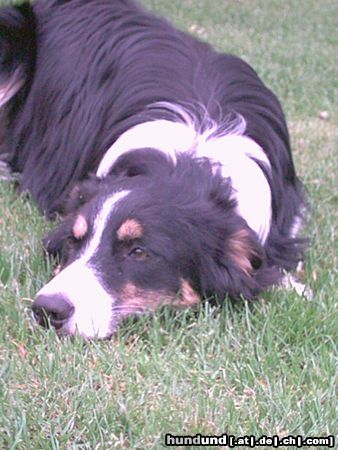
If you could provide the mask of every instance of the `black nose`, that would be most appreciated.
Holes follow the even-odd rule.
[[[48,327],[50,323],[53,326],[57,329],[61,328],[71,317],[74,313],[75,308],[63,295],[59,294],[54,294],[52,295],[39,295],[35,300],[32,307],[33,313],[36,320],[41,326]]]

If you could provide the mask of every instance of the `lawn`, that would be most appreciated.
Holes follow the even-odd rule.
[[[153,316],[125,323],[113,340],[87,343],[78,338],[59,340],[52,330],[47,331],[33,327],[30,309],[35,293],[51,276],[52,264],[44,261],[40,243],[42,236],[51,226],[39,214],[33,202],[18,196],[8,182],[0,182],[0,370],[0,449],[163,449],[165,434],[247,435],[262,436],[324,436],[337,434],[337,344],[338,340],[337,247],[335,236],[337,222],[338,112],[338,10],[336,0],[143,0],[145,5],[170,19],[180,27],[213,44],[219,50],[235,53],[248,61],[282,101],[289,125],[297,170],[308,191],[311,207],[306,232],[311,242],[303,279],[314,293],[311,302],[293,292],[276,289],[254,303],[234,306],[225,301],[224,307],[212,307],[205,302],[198,311],[182,311],[178,313],[166,309]]]

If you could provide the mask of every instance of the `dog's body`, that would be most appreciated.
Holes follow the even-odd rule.
[[[154,309],[161,304],[191,305],[210,295],[252,298],[281,279],[281,269],[292,270],[302,256],[303,241],[296,237],[304,203],[301,185],[296,176],[291,155],[288,132],[280,104],[272,92],[266,88],[252,68],[236,57],[217,53],[209,46],[177,30],[165,21],[150,14],[130,0],[37,0],[34,4],[0,10],[1,52],[0,105],[5,105],[8,124],[6,150],[11,168],[21,173],[21,189],[30,191],[43,212],[51,216],[61,210],[65,217],[59,228],[48,237],[46,243],[48,251],[62,254],[62,271],[40,291],[34,305],[35,316],[43,323],[42,311],[47,312],[53,325],[64,333],[72,334],[77,330],[85,336],[109,337],[122,316]]]

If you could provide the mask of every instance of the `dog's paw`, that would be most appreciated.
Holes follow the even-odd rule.
[[[306,300],[311,301],[313,298],[313,293],[310,287],[299,281],[296,276],[290,273],[285,273],[280,283],[281,287],[287,290],[291,290],[295,291],[298,295],[305,298]]]

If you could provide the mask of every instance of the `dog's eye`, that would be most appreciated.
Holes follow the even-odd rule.
[[[143,260],[147,259],[149,255],[148,254],[146,250],[140,247],[135,247],[130,250],[129,255],[131,257],[138,260]]]

